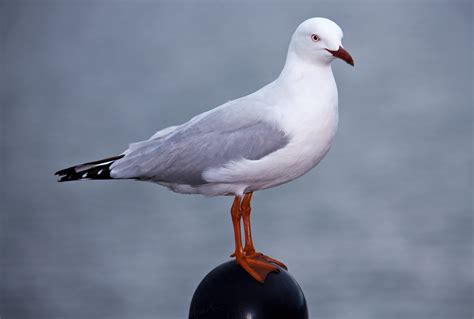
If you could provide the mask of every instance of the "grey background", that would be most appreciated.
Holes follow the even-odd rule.
[[[306,294],[311,318],[469,318],[473,317],[472,228],[472,3],[468,1],[259,2],[223,3],[96,1],[29,2],[5,1],[0,3],[1,69],[1,290],[0,315],[2,319],[54,318],[186,318],[192,293],[203,276],[216,265],[227,260],[233,248],[229,211],[231,197],[213,198],[175,194],[159,186],[134,181],[57,183],[51,173],[59,168],[120,153],[128,143],[147,138],[156,130],[188,120],[191,116],[255,90],[273,80],[281,70],[291,34],[300,22],[315,15],[334,19],[345,31],[344,44],[356,61],[355,69],[337,60],[333,65],[340,92],[340,127],[333,150],[315,170],[290,184],[255,194],[253,221],[257,248],[285,261]]]

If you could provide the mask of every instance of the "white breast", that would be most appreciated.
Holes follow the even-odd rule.
[[[317,165],[329,150],[338,125],[337,89],[334,81],[329,81],[326,88],[320,92],[300,93],[285,99],[272,111],[276,122],[289,136],[289,143],[283,148],[259,160],[250,160],[244,159],[230,163],[223,167],[206,171],[204,177],[214,183],[221,183],[220,188],[232,188],[236,193],[259,190],[279,185],[290,181],[304,174]]]

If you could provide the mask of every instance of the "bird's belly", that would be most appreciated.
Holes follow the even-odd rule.
[[[290,140],[286,146],[258,160],[253,160],[243,159],[230,163],[224,167],[208,171],[204,175],[205,179],[212,183],[227,184],[233,184],[238,185],[240,192],[245,192],[268,188],[288,182],[306,173],[318,164],[327,153],[331,146],[333,138],[337,129],[338,115],[337,108],[318,114],[312,118],[300,117],[291,122],[294,127],[286,127]]]
[[[268,156],[267,163],[261,163],[263,173],[260,181],[256,181],[250,185],[248,191],[273,187],[293,180],[303,175],[312,169],[322,160],[329,150],[331,146],[335,131],[335,129],[327,132],[327,134],[319,135],[316,137],[307,137],[290,145],[279,153],[276,152]]]
[[[273,160],[278,165],[275,165],[274,174],[280,176],[279,180],[286,179],[282,182],[286,182],[296,178],[306,173],[317,165],[327,153],[331,147],[333,139],[337,130],[338,120],[337,101],[324,108],[320,108],[317,112],[310,112],[292,120],[286,129],[291,137],[290,142],[288,146],[268,156],[269,161]]]

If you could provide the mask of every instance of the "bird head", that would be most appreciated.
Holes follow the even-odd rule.
[[[341,59],[354,67],[354,62],[350,54],[342,47],[343,30],[335,23],[329,19],[317,17],[309,19],[301,23],[296,30],[292,37],[290,48],[297,55],[304,60],[316,63],[330,64],[335,58]]]

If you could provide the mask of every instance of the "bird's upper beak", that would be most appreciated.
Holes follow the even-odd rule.
[[[343,60],[349,64],[353,66],[354,66],[354,62],[353,59],[349,53],[341,46],[339,46],[338,50],[335,50],[325,49],[329,52],[335,57],[339,58]]]

